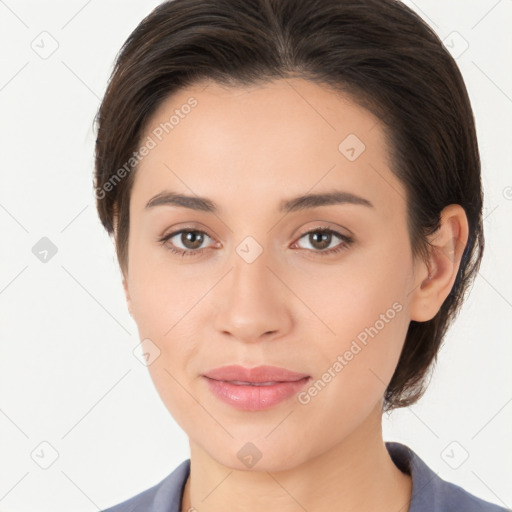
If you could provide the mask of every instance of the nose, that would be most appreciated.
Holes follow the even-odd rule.
[[[264,252],[250,264],[236,254],[234,255],[232,269],[224,280],[214,299],[217,303],[215,323],[215,328],[224,335],[228,335],[237,340],[245,342],[255,342],[263,340],[274,339],[286,333],[292,326],[293,320],[290,308],[292,294],[283,283],[279,277],[279,272],[270,267],[271,263]]]

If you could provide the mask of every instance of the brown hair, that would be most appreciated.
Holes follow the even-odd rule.
[[[414,12],[397,0],[175,0],[162,3],[139,24],[121,48],[104,97],[96,117],[97,129],[94,182],[99,216],[107,232],[115,237],[117,257],[124,274],[128,267],[129,202],[137,161],[134,156],[149,118],[165,98],[179,89],[204,79],[230,86],[241,86],[295,76],[335,88],[372,112],[384,123],[395,175],[404,183],[407,193],[409,233],[414,254],[428,254],[427,237],[438,229],[441,209],[450,204],[460,204],[465,210],[469,225],[469,237],[453,288],[434,318],[425,322],[411,321],[398,365],[384,396],[384,410],[407,406],[418,400],[425,391],[425,381],[449,325],[458,313],[466,292],[480,265],[484,244],[482,221],[482,197],[479,154],[472,110],[463,79],[455,62],[431,28]]]

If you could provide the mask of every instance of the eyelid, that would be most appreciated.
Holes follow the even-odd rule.
[[[197,232],[205,234],[211,238],[216,240],[217,236],[212,233],[209,229],[205,227],[200,223],[193,223],[187,224],[185,223],[184,225],[172,226],[170,228],[166,228],[161,235],[158,236],[158,239],[166,238],[171,237],[183,231],[190,231]]]
[[[299,234],[293,236],[300,237],[313,231],[323,231],[321,230],[339,232],[339,234],[344,236],[347,238],[354,238],[353,232],[349,229],[345,227],[328,221],[321,220],[317,220],[312,222],[315,223],[312,227],[310,223],[309,227],[299,229]]]

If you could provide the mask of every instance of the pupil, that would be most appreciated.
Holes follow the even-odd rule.
[[[325,233],[317,232],[309,236],[311,236],[315,239],[313,245],[315,245],[315,243],[319,243],[320,247],[319,248],[317,244],[317,248],[322,249],[324,249],[330,245],[330,240],[331,234],[329,233]],[[316,240],[318,237],[319,234],[320,240]]]
[[[186,232],[185,234],[184,232],[185,240],[184,245],[189,248],[192,249],[198,248],[202,243],[202,234],[201,234],[194,232]]]

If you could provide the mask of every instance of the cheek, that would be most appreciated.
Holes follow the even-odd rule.
[[[163,249],[155,243],[155,247],[150,247],[147,241],[131,238],[130,242],[129,263],[129,287],[133,316],[143,337],[153,337],[164,340],[174,337],[173,328],[192,306],[192,300],[198,300],[193,288],[197,285],[197,277],[190,273],[190,277],[184,276],[184,269],[187,269],[188,265],[177,265],[164,258],[165,254]]]
[[[183,278],[179,267],[152,261],[150,253],[145,254],[140,250],[134,250],[131,254],[129,279],[132,315],[137,325],[140,340],[149,339],[153,348],[158,355],[148,367],[151,378],[164,404],[174,418],[184,429],[191,420],[190,415],[198,406],[187,391],[190,387],[189,363],[196,358],[198,342],[202,337],[197,330],[199,324],[194,321],[198,300],[209,288],[206,284],[191,277]]]
[[[188,432],[201,412],[198,406],[197,400],[193,398],[192,386],[188,376],[184,374],[182,363],[186,361],[187,357],[182,354],[174,347],[171,354],[167,346],[160,355],[148,368],[153,383],[163,403],[176,422],[182,427],[184,431]]]
[[[377,399],[382,395],[396,368],[410,320],[409,311],[409,294],[412,284],[412,264],[409,259],[409,253],[396,247],[389,247],[383,251],[355,262],[349,269],[332,267],[329,271],[329,279],[316,279],[317,283],[325,283],[310,294],[308,302],[329,328],[317,341],[319,356],[316,367],[320,372],[316,377],[323,381],[317,386],[322,389],[322,382],[329,381],[330,392],[326,393],[325,400],[333,400],[348,407],[358,407],[364,397]],[[383,259],[382,254],[388,255]]]
[[[337,265],[310,267],[310,272],[300,272],[301,277],[295,278],[294,288],[312,310],[326,325],[330,331],[331,346],[339,346],[339,341],[356,338],[360,333],[363,342],[365,337],[365,328],[375,333],[374,325],[381,334],[388,332],[392,341],[397,337],[390,334],[397,328],[400,333],[407,322],[407,311],[409,300],[409,294],[413,285],[413,268],[407,251],[397,245],[393,247],[391,243],[387,246],[381,244],[373,250],[354,254]],[[288,278],[291,282],[294,278],[291,273]]]
[[[298,397],[303,416],[309,418],[307,423],[312,429],[306,428],[308,434],[313,434],[316,428],[329,423],[335,438],[343,438],[358,427],[371,413],[383,396],[397,365],[409,323],[407,307],[402,301],[395,299],[401,296],[390,289],[385,293],[378,293],[371,287],[355,296],[351,301],[344,298],[345,307],[340,309],[339,304],[330,311],[326,308],[322,311],[329,316],[329,321],[336,334],[318,340],[317,351],[322,350],[320,357],[310,356],[317,371],[310,386]]]
[[[172,292],[166,287],[151,287],[149,279],[139,289],[140,294],[133,315],[138,327],[140,339],[149,338],[157,348],[158,355],[148,367],[151,379],[164,405],[178,424],[187,432],[196,421],[201,412],[198,408],[198,402],[193,398],[195,383],[191,380],[198,377],[193,364],[198,358],[199,340],[204,338],[198,330],[198,323],[194,321],[194,314],[186,314],[197,300],[180,293]]]

